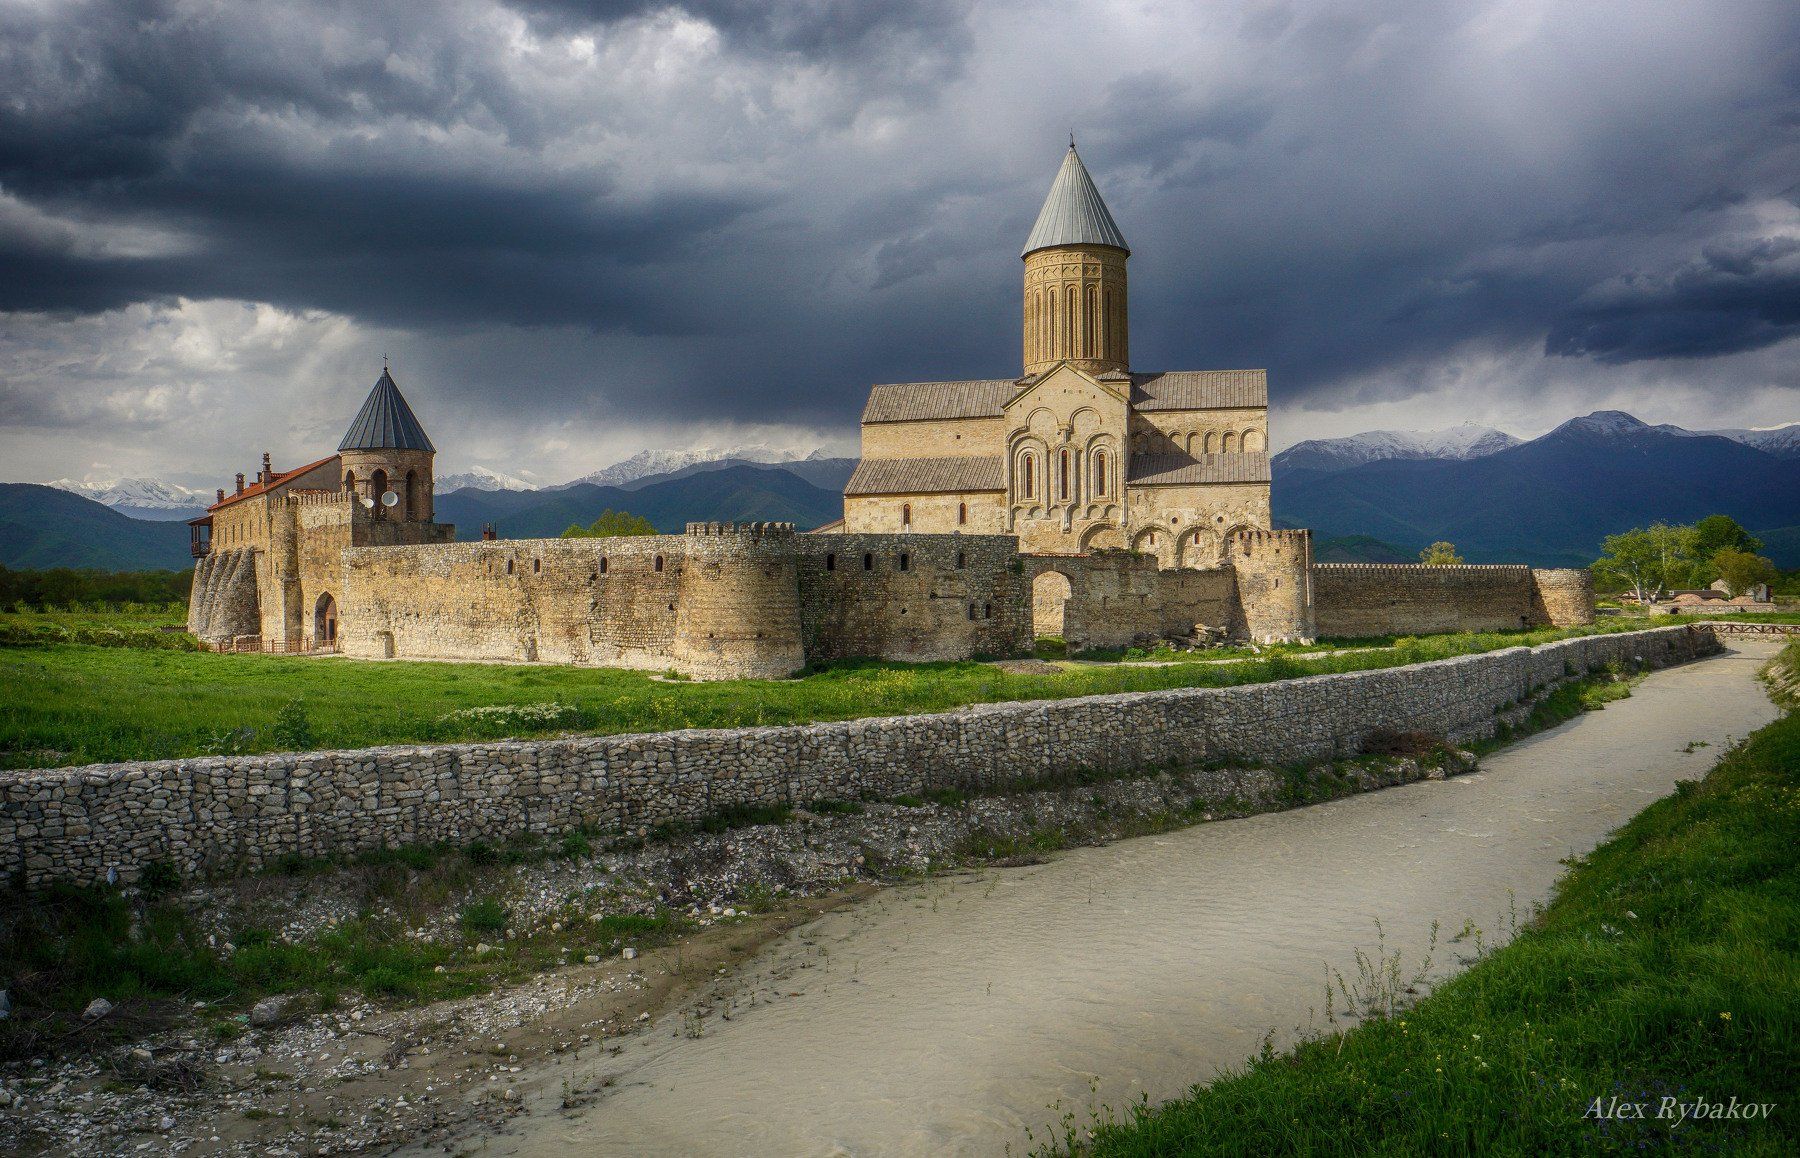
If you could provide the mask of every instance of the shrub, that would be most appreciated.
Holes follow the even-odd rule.
[[[496,932],[504,931],[510,918],[507,909],[497,900],[487,898],[467,904],[461,911],[459,919],[465,930],[475,933]]]
[[[1365,734],[1362,743],[1363,754],[1375,756],[1420,758],[1432,755],[1442,747],[1442,741],[1430,733],[1415,731],[1402,731],[1386,728],[1376,728]]]
[[[311,749],[314,744],[314,734],[303,699],[297,697],[287,701],[278,711],[271,728],[271,736],[275,743],[284,750],[303,751]]]

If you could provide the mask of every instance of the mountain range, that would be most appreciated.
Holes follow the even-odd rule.
[[[1411,553],[1438,539],[1453,542],[1468,561],[1580,566],[1594,559],[1603,536],[1658,520],[1689,523],[1712,513],[1725,513],[1765,539],[1765,551],[1782,567],[1800,566],[1794,527],[1800,523],[1800,454],[1790,452],[1797,427],[1747,432],[1754,440],[1647,424],[1621,411],[1601,411],[1565,423],[1542,437],[1471,457],[1369,457],[1342,467],[1304,465],[1356,457],[1329,444],[1348,442],[1379,449],[1391,440],[1329,440],[1326,456],[1311,448],[1299,462],[1276,455],[1272,501],[1277,524],[1311,528],[1320,540],[1363,534]]]
[[[1381,431],[1299,443],[1274,457],[1273,511],[1278,525],[1313,528],[1320,561],[1406,562],[1430,541],[1449,540],[1472,562],[1522,561],[1538,565],[1586,565],[1606,534],[1659,520],[1686,522],[1714,513],[1729,514],[1765,540],[1765,552],[1783,567],[1800,567],[1800,423],[1769,430],[1688,431],[1677,426],[1650,426],[1621,411],[1603,411],[1577,418],[1530,442],[1472,423],[1443,431]],[[837,518],[854,459],[749,446],[721,450],[647,451],[574,482],[536,490],[524,479],[485,467],[438,479],[438,518],[458,525],[459,538],[475,539],[489,523],[505,538],[552,536],[609,508],[642,515],[663,532],[677,532],[690,520],[777,520],[812,528]],[[151,479],[64,480],[50,486],[7,484],[0,488],[0,564],[13,567],[183,568],[189,564],[185,530],[177,523],[202,507],[208,495]]]
[[[804,531],[842,516],[842,482],[829,491],[798,476],[790,467],[738,462],[713,469],[689,470],[651,480],[633,480],[634,486],[606,486],[579,482],[549,490],[530,492],[506,492],[465,489],[436,497],[437,519],[458,524],[458,539],[479,539],[483,524],[493,524],[501,538],[555,537],[572,524],[589,524],[605,509],[628,511],[649,520],[662,533],[682,532],[687,521],[790,521]]]

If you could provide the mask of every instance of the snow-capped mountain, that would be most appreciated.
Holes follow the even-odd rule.
[[[206,507],[213,499],[208,493],[155,479],[135,478],[97,479],[91,475],[79,481],[66,478],[49,482],[49,486],[73,493],[113,508],[132,508],[136,510],[188,511]]]
[[[436,493],[445,494],[457,490],[470,488],[483,491],[532,491],[538,489],[536,485],[526,480],[477,465],[465,472],[441,476],[435,480]]]
[[[1705,431],[1701,433],[1724,437],[1755,448],[1780,458],[1800,459],[1800,422],[1779,427],[1755,429],[1722,429]]]
[[[815,452],[810,456],[797,452],[772,448],[763,443],[724,448],[701,447],[687,450],[644,450],[623,461],[563,484],[567,486],[586,483],[603,486],[621,486],[639,479],[668,474],[696,466],[730,461],[773,464],[801,461],[809,457],[821,457],[821,452]]]
[[[1341,470],[1367,462],[1394,459],[1428,459],[1467,460],[1482,457],[1519,444],[1521,440],[1502,431],[1471,423],[1435,431],[1409,431],[1377,430],[1339,438],[1302,441],[1276,455],[1272,462],[1275,468]]]

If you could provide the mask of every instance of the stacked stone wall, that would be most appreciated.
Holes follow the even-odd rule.
[[[665,822],[690,822],[726,808],[915,793],[940,788],[991,790],[1083,770],[1132,773],[1203,761],[1273,766],[1352,755],[1376,728],[1433,733],[1460,744],[1488,736],[1544,689],[1609,665],[1661,667],[1719,650],[1709,625],[1684,625],[1627,633],[1603,634],[1404,667],[1228,688],[1191,689],[977,706],[943,714],[776,727],[167,761],[0,773],[0,876],[34,887],[54,881],[134,880],[146,865],[163,860],[187,875],[254,869],[286,855],[317,856],[435,841],[462,843],[585,828],[611,834],[642,833]]]

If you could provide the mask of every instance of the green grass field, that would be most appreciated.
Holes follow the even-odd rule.
[[[1277,1154],[1296,1155],[1574,1154],[1640,1151],[1784,1155],[1800,1153],[1800,862],[1800,714],[1790,714],[1724,757],[1707,777],[1650,806],[1569,873],[1546,911],[1511,941],[1410,1008],[1261,1059],[1179,1101],[1134,1111],[1085,1142],[1074,1122],[1063,1146],[1091,1155]],[[1664,1098],[1724,1106],[1732,1099],[1776,1105],[1769,1119],[1657,1121]],[[1583,1117],[1595,1098],[1649,1103],[1645,1121]],[[1783,656],[1800,676],[1800,642]]]
[[[0,647],[0,768],[28,768],[138,759],[583,733],[604,734],[700,727],[778,724],[939,711],[973,703],[1258,682],[1309,674],[1369,669],[1555,639],[1573,632],[1545,630],[1410,638],[1390,647],[1333,656],[1278,654],[1226,664],[1067,664],[1053,674],[1010,673],[990,663],[838,663],[791,680],[669,681],[638,672],[556,666],[351,661],[345,659],[202,653],[63,643]],[[0,614],[0,640],[19,617]],[[1635,625],[1606,623],[1592,630],[1622,630]]]

